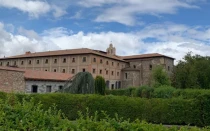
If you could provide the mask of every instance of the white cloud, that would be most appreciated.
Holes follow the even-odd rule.
[[[178,0],[83,0],[79,1],[80,6],[89,7],[98,7],[102,8],[102,13],[99,14],[95,20],[97,22],[116,22],[127,25],[132,26],[137,24],[136,16],[146,14],[157,16],[159,16],[162,14],[173,14],[177,12],[179,8],[198,8],[192,0],[188,1]]]
[[[130,55],[146,53],[159,53],[173,57],[179,60],[188,52],[192,51],[193,53],[203,55],[210,55],[210,27],[202,27],[200,26],[192,27],[184,25],[179,25],[171,23],[164,23],[161,25],[154,24],[146,27],[138,32],[130,32],[126,33],[118,32],[101,32],[97,33],[93,32],[85,33],[81,31],[77,33],[62,27],[54,28],[48,30],[42,31],[44,33],[38,34],[32,30],[27,30],[21,27],[19,29],[19,35],[16,35],[5,30],[5,27],[3,23],[0,23],[0,41],[1,45],[0,52],[0,56],[7,56],[11,55],[22,54],[26,51],[32,51],[32,52],[53,50],[62,49],[87,48],[96,49],[105,51],[111,41],[117,50],[117,55]],[[150,39],[156,39],[151,41]]]
[[[41,15],[44,15],[52,11],[54,17],[58,17],[62,16],[67,13],[61,8],[57,6],[53,5],[51,5],[45,1],[37,0],[0,0],[0,7],[5,7],[11,9],[13,8],[29,14],[30,17],[33,18],[37,18]]]

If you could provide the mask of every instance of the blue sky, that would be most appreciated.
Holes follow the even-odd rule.
[[[84,48],[99,49],[105,51],[111,41],[117,49],[117,55],[129,55],[147,53],[160,53],[174,57],[179,60],[188,52],[192,52],[195,54],[206,55],[210,55],[210,1],[206,0],[76,0],[0,0],[0,42],[1,46],[0,51],[0,57],[9,56],[18,54],[22,54],[26,51],[36,52],[63,49]]]

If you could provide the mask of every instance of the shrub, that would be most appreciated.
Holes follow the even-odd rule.
[[[138,87],[135,91],[135,95],[136,97],[147,98],[151,98],[151,95],[154,90],[154,88],[150,87],[145,85],[145,86]]]
[[[26,100],[22,100],[22,102],[17,101],[16,97],[14,95],[10,95],[5,101],[0,100],[0,129],[3,130],[53,130],[67,130],[68,124],[70,125],[69,121],[63,117],[60,111],[56,111],[55,108],[50,108],[45,111],[42,108],[42,104],[38,103],[39,104],[35,104],[34,99],[30,99],[28,103]]]
[[[168,86],[161,86],[159,87],[154,89],[153,96],[153,98],[172,98],[173,96],[173,94],[176,89],[174,87]]]
[[[104,78],[101,76],[96,76],[95,81],[95,93],[103,95],[105,94],[105,90],[106,84]]]
[[[203,126],[206,125],[210,125],[207,121],[210,117],[210,113],[208,113],[208,98],[207,100],[202,97],[200,100],[175,98],[171,99],[160,99],[156,98],[150,99],[144,99],[136,97],[116,96],[110,95],[106,96],[94,95],[84,95],[62,94],[39,94],[34,96],[36,101],[41,101],[45,108],[46,109],[54,103],[57,105],[57,109],[61,110],[68,118],[70,120],[75,120],[80,117],[77,115],[77,111],[82,111],[80,112],[85,113],[87,107],[89,108],[90,114],[93,116],[96,111],[106,111],[108,115],[112,118],[114,118],[116,113],[121,117],[125,119],[129,119],[133,121],[137,119],[141,120],[145,120],[148,122],[156,123],[173,124],[187,124]],[[103,115],[99,113],[99,118],[103,119]],[[203,114],[205,114],[205,118],[204,120]]]
[[[154,87],[158,87],[164,85],[169,85],[170,87],[171,83],[170,78],[169,77],[165,70],[164,70],[162,66],[156,66],[152,71],[152,86]]]

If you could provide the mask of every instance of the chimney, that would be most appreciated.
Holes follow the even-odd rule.
[[[26,51],[25,54],[27,55],[32,53],[30,51]]]

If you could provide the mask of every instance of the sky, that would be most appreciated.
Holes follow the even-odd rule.
[[[175,58],[177,62],[183,58],[183,56],[190,52],[204,56],[210,56],[210,0],[0,0],[0,57],[6,57],[25,53],[27,51],[36,52],[58,50],[64,49],[87,48],[106,51],[106,49],[111,42],[116,47],[117,55],[132,55],[150,53],[160,53]]]

